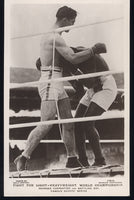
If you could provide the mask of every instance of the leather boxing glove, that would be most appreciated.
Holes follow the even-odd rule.
[[[107,46],[103,43],[96,43],[92,48],[93,53],[95,54],[106,53],[107,52],[106,47]]]

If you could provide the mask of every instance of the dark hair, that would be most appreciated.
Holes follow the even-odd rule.
[[[77,12],[71,8],[66,6],[64,6],[60,8],[59,9],[56,14],[57,19],[61,20],[62,19],[64,18],[71,19],[75,18],[77,16]]]

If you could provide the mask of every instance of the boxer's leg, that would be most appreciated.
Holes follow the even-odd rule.
[[[95,127],[95,122],[93,121],[89,121],[85,123],[85,126],[87,138],[88,138],[94,154],[95,156],[95,161],[94,165],[101,165],[105,164],[105,160],[103,156],[101,147],[99,134],[96,128]],[[85,116],[97,116],[102,114],[105,110],[95,103],[93,102],[91,102],[86,112]]]
[[[47,134],[52,127],[54,125],[38,125],[37,127],[32,130],[28,137],[26,144],[26,146],[22,154],[16,158],[14,162],[15,162],[16,166],[18,171],[24,170],[25,168],[25,164],[27,159],[29,159],[32,153],[35,149],[39,143],[42,138]],[[41,104],[41,119],[42,121],[51,120],[55,118],[56,110],[56,104],[54,100],[50,100],[52,101],[42,101]]]
[[[75,145],[74,128],[74,123],[65,123],[63,124],[62,125],[62,135],[63,141],[65,145],[67,153],[68,159],[66,166],[67,167],[81,167],[81,166],[78,160],[77,159],[76,149]],[[66,98],[59,100],[58,103],[60,118],[63,119],[72,118],[71,107],[69,98]]]

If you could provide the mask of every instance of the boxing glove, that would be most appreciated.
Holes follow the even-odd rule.
[[[107,52],[106,47],[107,46],[103,43],[97,43],[91,48],[94,54],[106,53]]]

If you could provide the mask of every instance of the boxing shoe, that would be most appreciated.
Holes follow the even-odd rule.
[[[82,165],[77,158],[78,157],[73,156],[75,157],[68,157],[67,163],[66,164],[66,168],[73,168],[84,167]]]
[[[95,162],[91,165],[94,166],[95,166],[98,167],[96,166],[100,167],[106,165],[106,162],[103,156],[102,158],[96,159],[95,158]]]
[[[27,158],[22,155],[20,155],[14,160],[15,166],[16,164],[17,171],[21,171],[26,170],[26,166]]]

